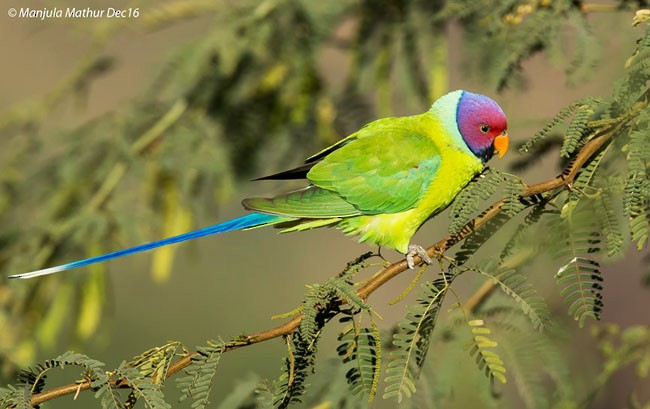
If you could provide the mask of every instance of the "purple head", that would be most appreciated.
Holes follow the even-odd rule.
[[[477,157],[486,162],[497,152],[499,158],[505,154],[508,148],[507,123],[505,114],[495,101],[484,95],[463,91],[458,103],[456,113],[456,120],[460,134],[469,148]]]

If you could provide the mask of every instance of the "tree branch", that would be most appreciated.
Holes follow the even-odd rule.
[[[593,138],[583,146],[573,160],[560,175],[552,179],[532,185],[526,185],[521,198],[531,197],[560,188],[571,188],[573,182],[582,167],[625,125],[632,115],[628,115],[619,122],[595,134]],[[444,254],[447,250],[479,229],[500,212],[505,200],[501,199],[493,204],[478,216],[469,222],[457,233],[448,235],[427,249],[428,254],[435,257]],[[261,332],[241,336],[226,344],[224,352],[289,335],[299,326],[303,316],[300,314],[281,325]],[[357,294],[365,300],[375,291],[392,279],[408,269],[406,259],[392,264],[377,274],[358,289]],[[91,382],[87,380],[83,382],[54,388],[32,396],[30,404],[34,406],[65,395],[77,394],[81,391],[90,389]],[[191,364],[193,356],[197,356],[199,352],[192,352],[179,359],[170,366],[166,374],[167,378],[177,373]],[[470,309],[476,308],[491,292],[492,287],[483,286],[471,298]],[[115,388],[129,388],[128,383],[123,381],[116,381]],[[644,101],[637,108],[636,112],[645,107],[648,103]],[[336,308],[343,303],[342,299],[339,304],[331,307]],[[415,256],[416,263],[420,262],[419,257]]]

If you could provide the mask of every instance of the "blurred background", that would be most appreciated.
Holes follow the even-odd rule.
[[[1,67],[0,88],[0,264],[3,276],[66,262],[179,233],[242,214],[241,198],[289,190],[301,184],[249,180],[298,165],[306,157],[377,117],[423,113],[438,96],[458,88],[484,93],[498,101],[508,116],[512,147],[529,138],[561,109],[582,96],[608,96],[643,30],[630,24],[642,2],[595,1],[591,2],[489,1],[484,2],[393,0],[361,1],[111,1],[5,1],[3,8],[138,8],[138,18],[13,18],[0,9]],[[271,228],[212,237],[43,279],[17,282],[0,278],[0,381],[12,384],[17,371],[72,349],[107,363],[108,368],[169,340],[178,340],[191,349],[219,336],[225,339],[278,325],[270,317],[298,307],[308,284],[323,282],[368,248],[330,228],[280,236]],[[589,380],[601,372],[602,356],[591,326],[648,324],[648,290],[642,284],[648,267],[642,253],[632,252],[605,265],[605,308],[601,322],[582,329],[567,315],[551,270],[537,264],[525,273],[549,303],[563,334],[558,338],[579,400],[588,399]],[[239,382],[278,377],[286,347],[280,339],[228,353],[222,360],[211,399],[215,408]],[[615,374],[586,406],[599,408],[632,407],[631,395],[643,402],[650,398],[648,382],[639,381],[629,368]],[[414,295],[394,306],[388,305],[409,283],[413,275],[404,274],[374,294],[370,301],[383,318],[380,326],[388,331],[402,318]],[[533,183],[555,176],[561,165],[554,153],[522,170],[511,166],[526,159],[513,148],[506,157],[489,165]],[[454,395],[444,407],[532,407],[511,385],[490,406],[475,396],[476,384],[464,385],[462,372]],[[422,227],[415,242],[429,245],[447,234],[448,217],[444,214]],[[97,407],[90,394],[81,394],[78,403],[65,396],[46,405],[52,408]],[[319,346],[323,363],[335,355],[337,331],[330,329]],[[482,281],[468,277],[457,285],[467,299]],[[70,383],[72,374],[52,373],[49,386]],[[459,357],[463,370],[479,372],[462,350]],[[401,255],[385,250],[384,256],[395,262]],[[393,407],[394,402],[377,402],[376,407]],[[549,390],[549,407],[558,391]],[[416,400],[415,407],[435,407]]]

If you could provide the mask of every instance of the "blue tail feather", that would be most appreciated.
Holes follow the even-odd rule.
[[[39,270],[21,274],[12,275],[8,278],[17,278],[26,279],[55,273],[94,264],[136,253],[143,252],[160,247],[211,235],[276,223],[286,218],[280,216],[260,213],[251,213],[241,217],[186,233],[156,241],[113,252],[90,258],[77,261],[62,265]]]

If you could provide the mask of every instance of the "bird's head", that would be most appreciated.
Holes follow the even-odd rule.
[[[461,91],[456,110],[456,121],[460,134],[471,151],[485,163],[496,153],[500,159],[507,151],[509,143],[507,132],[507,122],[505,114],[495,101],[486,96],[465,91]]]

